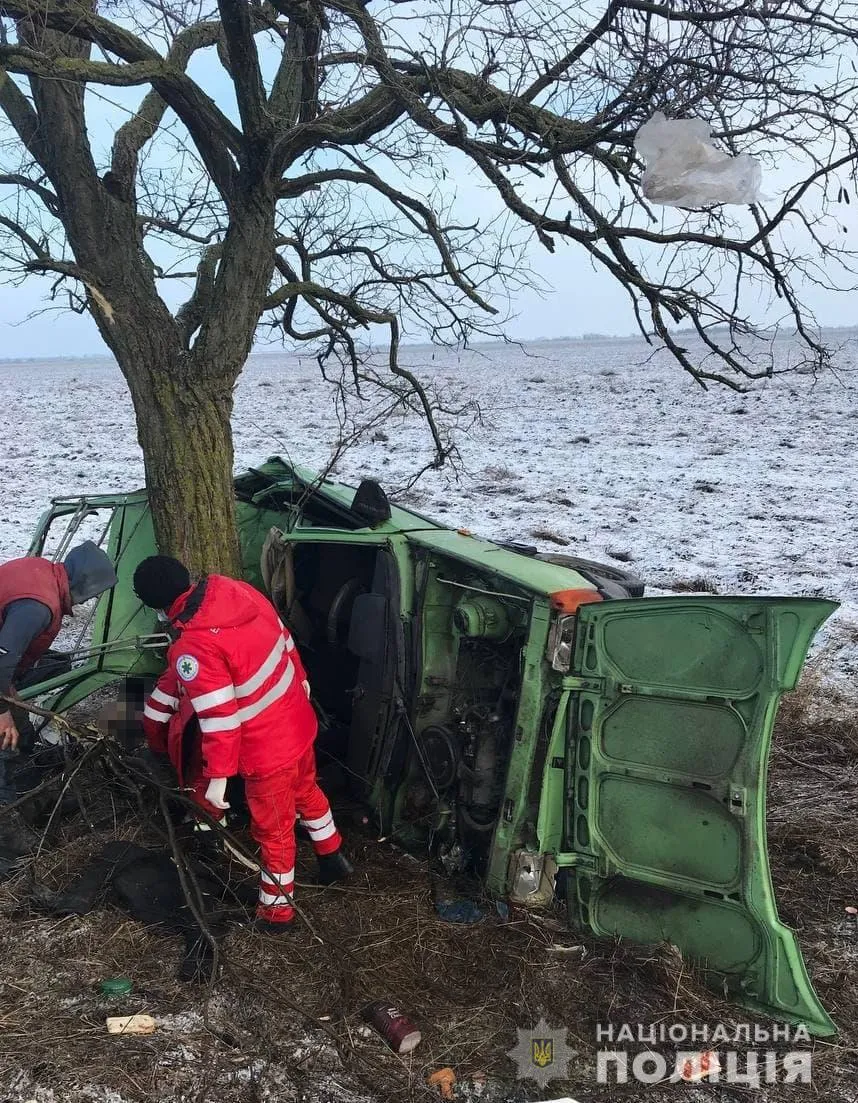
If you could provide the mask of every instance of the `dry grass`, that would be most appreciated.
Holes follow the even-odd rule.
[[[237,926],[226,939],[224,974],[212,991],[175,982],[181,942],[143,928],[112,909],[61,921],[41,918],[27,908],[25,878],[0,886],[0,1011],[3,1031],[0,1095],[4,1100],[74,1103],[170,1100],[226,1103],[372,1101],[382,1103],[438,1098],[424,1086],[427,1071],[450,1064],[460,1076],[459,1099],[473,1099],[466,1086],[476,1071],[490,1076],[482,1100],[522,1101],[568,1094],[584,1103],[611,1103],[640,1096],[640,1086],[596,1088],[594,1078],[597,1022],[739,1023],[754,1017],[710,992],[672,949],[608,944],[555,931],[551,916],[516,914],[504,922],[487,901],[485,922],[471,927],[443,924],[434,913],[431,877],[425,866],[368,836],[357,815],[345,830],[359,870],[353,884],[336,889],[299,888],[299,900],[322,943],[304,926],[287,939],[270,940]],[[857,882],[858,734],[854,720],[816,722],[812,679],[781,713],[770,781],[770,845],[776,890],[784,919],[797,927],[814,984],[842,1031],[834,1044],[814,1045],[815,1097],[826,1103],[854,1102],[858,1069],[856,924],[843,913]],[[35,866],[38,878],[53,886],[62,885],[105,840],[118,834],[144,841],[152,837],[93,776],[83,796],[94,830],[72,820]],[[570,1079],[542,1092],[517,1082],[506,1052],[516,1043],[516,1027],[530,1027],[542,1016],[569,1031],[568,1044],[578,1052]],[[375,998],[390,998],[406,1009],[423,1031],[424,1040],[411,1059],[399,1059],[363,1030],[358,1010]],[[148,1011],[160,1021],[157,1034],[144,1038],[108,1038],[103,1025],[106,1014]],[[134,979],[133,997],[110,1005],[98,993],[98,981],[118,974]],[[749,1099],[748,1088],[705,1085],[692,1089],[695,1102]],[[807,1098],[808,1087],[777,1085],[756,1096],[770,1103]],[[683,1085],[646,1088],[651,1103],[675,1100]],[[554,940],[583,946],[583,953],[555,954],[547,949]],[[298,875],[309,878],[313,858],[302,844]]]
[[[530,534],[531,538],[560,546],[569,546],[570,540],[546,528],[538,528],[531,530]]]
[[[662,588],[678,593],[704,593],[719,594],[718,584],[710,577],[701,575],[687,578],[672,579],[658,583]]]
[[[841,1029],[836,1060],[843,1059],[855,1083],[858,1079],[858,925],[845,911],[846,906],[858,906],[858,718],[850,701],[831,702],[832,691],[824,686],[819,664],[810,667],[798,691],[785,699],[779,715],[769,777],[769,849],[779,909],[784,922],[796,929],[815,985],[824,1004]]]

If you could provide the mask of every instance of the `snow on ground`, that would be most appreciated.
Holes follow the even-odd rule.
[[[816,376],[790,372],[757,384],[745,395],[715,386],[705,392],[670,361],[636,340],[555,341],[525,345],[485,345],[463,353],[420,347],[403,350],[402,361],[433,384],[479,400],[485,421],[460,441],[465,470],[458,479],[448,472],[429,474],[401,499],[423,513],[493,538],[523,540],[547,549],[615,562],[637,573],[654,589],[716,589],[722,593],[806,594],[833,597],[845,604],[823,636],[827,674],[847,688],[858,673],[858,513],[853,486],[858,410],[858,337],[842,335],[837,372]],[[0,558],[25,552],[36,519],[52,495],[127,490],[142,484],[142,464],[126,388],[117,368],[107,360],[0,363],[7,431],[0,447],[6,486],[0,509]],[[271,354],[253,358],[237,388],[234,424],[238,470],[278,452],[316,468],[327,464],[338,431],[333,399],[312,358]],[[375,476],[388,488],[402,486],[431,453],[427,435],[415,418],[371,431],[337,463],[337,476],[347,482]],[[778,364],[788,364],[795,351],[786,339],[779,344]]]

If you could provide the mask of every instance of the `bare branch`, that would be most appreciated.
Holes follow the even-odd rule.
[[[55,215],[59,214],[59,199],[50,189],[20,173],[0,174],[0,184],[25,189],[38,196],[45,208]]]
[[[198,330],[210,308],[214,292],[217,264],[221,254],[221,247],[217,245],[206,248],[196,274],[196,285],[192,297],[177,311],[176,320],[184,346],[189,348],[194,333]]]
[[[131,379],[136,408],[145,410],[157,364],[170,376],[157,399],[182,408],[181,392],[215,380],[221,418],[261,323],[290,343],[309,343],[338,397],[362,403],[371,392],[427,419],[434,463],[455,456],[455,446],[438,421],[439,396],[399,364],[400,333],[461,346],[478,334],[503,335],[505,320],[497,305],[538,278],[528,267],[535,243],[549,250],[572,249],[625,290],[630,314],[654,349],[665,349],[699,382],[744,387],[779,370],[764,344],[776,322],[792,330],[807,365],[824,366],[829,355],[805,302],[808,283],[829,291],[858,285],[858,253],[840,215],[854,194],[858,146],[858,75],[851,64],[858,38],[857,0],[712,1],[608,0],[597,11],[552,0],[464,0],[450,7],[422,0],[378,6],[355,0],[219,0],[216,7],[148,0],[117,17],[91,0],[0,0],[0,113],[8,121],[0,151],[0,207],[8,271],[52,271],[63,296],[76,278],[103,335]],[[721,149],[756,156],[782,194],[753,209],[670,210],[647,202],[634,136],[654,111],[709,120]],[[86,113],[103,100],[131,115],[115,134],[108,164],[90,138]],[[165,279],[186,281],[193,291],[176,312],[159,292]],[[380,331],[389,344],[382,364],[362,346]],[[217,51],[226,76],[192,60],[205,50]],[[142,87],[136,111],[110,88]],[[224,487],[229,446],[218,451]]]
[[[266,99],[252,25],[250,10],[245,0],[218,0],[230,67],[245,135],[259,136],[264,127],[264,110]]]
[[[144,145],[154,137],[163,119],[168,103],[156,92],[152,90],[146,97],[133,117],[117,131],[113,142],[112,171],[130,187],[136,173],[138,156]],[[168,64],[184,72],[190,59],[196,51],[215,44],[220,36],[220,24],[216,22],[196,23],[180,32],[173,41],[167,59]]]

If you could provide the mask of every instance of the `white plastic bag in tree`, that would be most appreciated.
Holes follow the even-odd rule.
[[[710,126],[704,120],[692,119],[668,120],[662,112],[657,112],[639,130],[635,139],[635,147],[646,163],[642,184],[644,196],[653,203],[682,207],[706,207],[721,204],[752,204],[760,198],[761,172],[759,163],[748,154],[733,156],[719,150],[712,143]]]

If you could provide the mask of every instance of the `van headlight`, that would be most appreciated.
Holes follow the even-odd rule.
[[[512,889],[510,896],[515,900],[523,902],[540,891],[544,868],[544,856],[533,851],[521,850],[514,855],[511,883]]]
[[[555,671],[562,673],[568,673],[571,667],[573,655],[576,617],[573,615],[557,616],[549,631],[546,653],[546,657]]]

